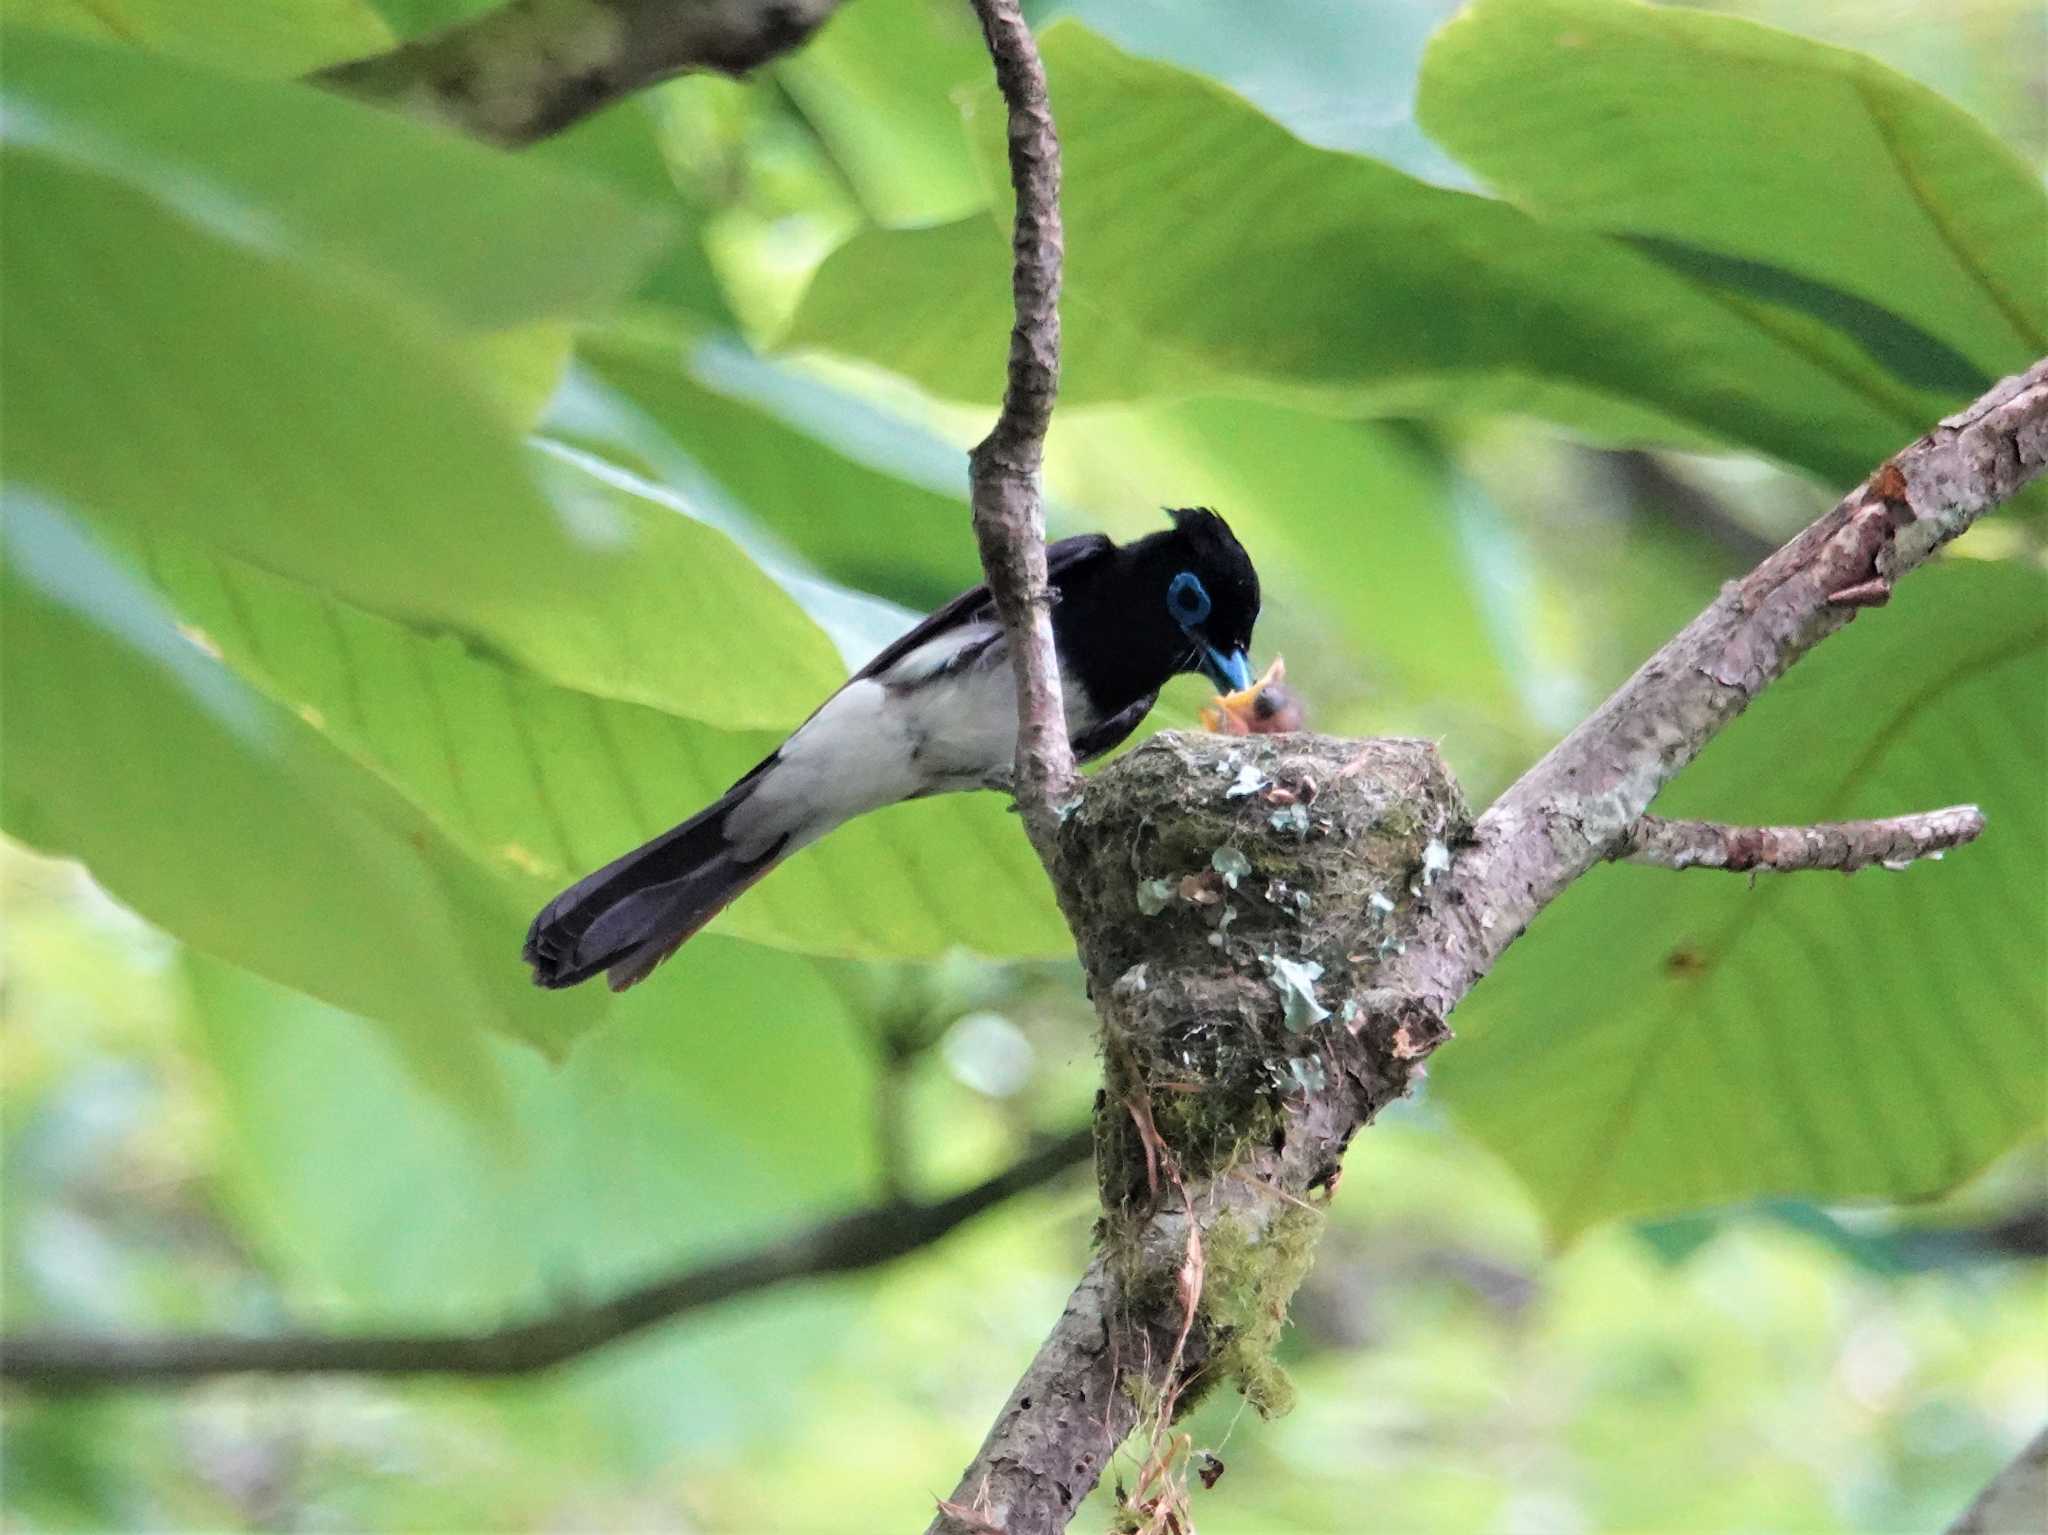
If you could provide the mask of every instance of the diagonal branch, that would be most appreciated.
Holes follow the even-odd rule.
[[[383,54],[339,64],[309,77],[312,83],[446,124],[486,141],[514,148],[550,136],[645,87],[686,72],[746,73],[799,46],[835,11],[841,0],[509,0],[506,4]]]
[[[744,1255],[668,1276],[598,1303],[565,1307],[547,1315],[488,1331],[458,1334],[288,1334],[264,1337],[221,1335],[138,1337],[48,1334],[0,1339],[0,1378],[37,1389],[167,1385],[230,1373],[504,1376],[545,1370],[687,1312],[790,1282],[869,1269],[929,1246],[978,1214],[1051,1180],[1089,1155],[1092,1133],[1084,1128],[1050,1142],[983,1182],[941,1201],[892,1203],[842,1216]]]
[[[1017,680],[1020,726],[1014,777],[1014,793],[1035,847],[1050,869],[1059,806],[1071,798],[1079,781],[1065,725],[1061,683],[1053,639],[1038,473],[1058,383],[1061,335],[1058,309],[1063,251],[1060,211],[1060,152],[1039,51],[1015,0],[974,0],[1007,109],[1009,166],[1015,195],[1013,291],[1015,311],[1003,404],[993,430],[970,454],[973,521],[984,571],[1010,644]]]
[[[1659,791],[1765,688],[1822,640],[1886,597],[1893,583],[2048,466],[2048,358],[2012,377],[1890,459],[1837,505],[1718,598],[1485,812],[1439,888],[1428,921],[1383,973],[1380,984],[1443,1018],[1545,906],[1576,878],[1618,850]]]
[[[1646,815],[1639,819],[1613,857],[1674,870],[1705,868],[1738,872],[1832,870],[1849,873],[1877,864],[1896,869],[1918,859],[1938,859],[1947,851],[1971,842],[1984,830],[1985,818],[1977,807],[1968,805],[1881,819],[1800,826],[1741,827],[1697,820],[1670,820]]]

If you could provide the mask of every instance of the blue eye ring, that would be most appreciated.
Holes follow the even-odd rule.
[[[1167,605],[1171,616],[1184,627],[1198,624],[1208,617],[1212,607],[1211,599],[1199,578],[1193,572],[1183,571],[1175,576],[1169,586],[1167,594]]]

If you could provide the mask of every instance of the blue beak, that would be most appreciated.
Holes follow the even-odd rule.
[[[1201,670],[1224,692],[1239,692],[1250,687],[1253,680],[1249,660],[1245,652],[1240,650],[1227,654],[1198,640],[1201,646]]]

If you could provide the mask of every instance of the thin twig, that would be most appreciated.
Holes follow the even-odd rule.
[[[37,1389],[159,1386],[234,1373],[498,1376],[526,1374],[547,1369],[687,1312],[789,1282],[871,1268],[931,1245],[971,1218],[1062,1173],[1088,1156],[1093,1133],[1083,1128],[1051,1142],[985,1181],[943,1200],[919,1204],[892,1203],[842,1216],[744,1255],[674,1274],[598,1303],[572,1306],[527,1321],[477,1333],[214,1335],[143,1337],[36,1334],[0,1340],[0,1378]]]
[[[992,431],[970,454],[973,520],[981,561],[1009,642],[1017,679],[1020,728],[1012,789],[1033,842],[1049,869],[1060,806],[1074,795],[1078,780],[1067,732],[1052,626],[1038,473],[1058,385],[1061,337],[1058,310],[1063,250],[1060,211],[1060,152],[1039,52],[1015,0],[974,0],[1007,110],[1009,162],[1015,196],[1013,290],[1015,313],[1002,409]]]
[[[645,87],[686,72],[746,73],[801,45],[837,8],[838,0],[511,0],[501,6],[379,55],[339,64],[309,76],[311,83],[449,125],[488,142],[514,147],[550,136]]]
[[[1648,815],[1640,818],[1615,856],[1630,862],[1678,870],[1693,868],[1785,872],[1820,870],[1851,872],[1877,865],[1900,868],[1917,859],[1938,859],[1947,851],[1971,842],[1984,830],[1985,818],[1977,806],[1966,805],[1881,819],[1796,826],[1739,827],[1697,820],[1669,820]]]

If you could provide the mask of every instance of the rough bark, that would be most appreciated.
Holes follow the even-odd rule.
[[[1873,820],[1794,826],[1746,827],[1644,816],[1633,826],[1617,856],[1631,862],[1679,870],[1702,868],[1737,872],[1831,870],[1848,873],[1879,864],[1892,869],[1922,858],[1939,859],[1946,852],[1974,840],[1985,828],[1984,816],[1976,806],[1956,806],[1939,810]]]
[[[1061,335],[1058,307],[1064,246],[1059,207],[1060,153],[1043,70],[1033,37],[1014,0],[974,0],[1007,111],[1008,160],[1015,197],[1012,282],[1015,318],[1011,334],[1003,405],[992,431],[969,455],[973,523],[983,567],[1011,648],[1017,679],[1020,729],[1012,788],[1034,846],[1050,868],[1061,806],[1073,798],[1078,780],[1064,719],[1061,683],[1053,641],[1039,477],[1044,441],[1058,387]]]

